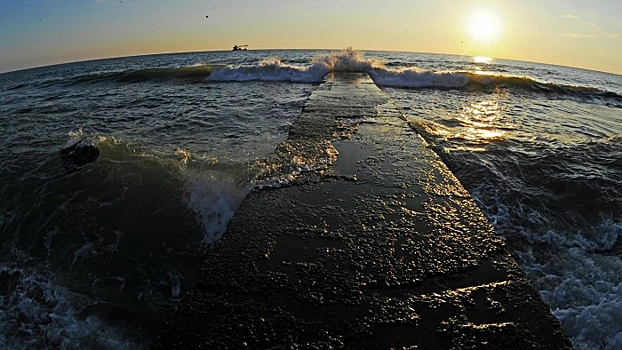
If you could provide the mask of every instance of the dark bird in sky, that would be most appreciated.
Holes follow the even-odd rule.
[[[208,18],[208,15],[204,16],[207,18]]]

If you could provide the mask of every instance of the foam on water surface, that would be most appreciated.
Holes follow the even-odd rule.
[[[523,265],[527,270],[528,275],[541,289],[540,293],[571,337],[576,349],[615,349],[622,334],[622,261],[619,256],[607,254],[622,234],[622,224],[606,221],[597,227],[576,232],[569,236],[550,231],[544,236],[532,235],[528,236],[538,244],[548,246],[553,255],[548,259],[535,258],[531,249],[520,254]]]
[[[83,314],[84,309],[90,305],[95,305],[96,301],[85,296],[77,294],[55,284],[47,278],[29,270],[0,266],[0,278],[3,287],[0,296],[0,347],[7,349],[46,348],[53,348],[66,350],[81,349],[141,349],[145,345],[130,341],[121,329],[116,329],[114,324],[104,324],[95,316]]]

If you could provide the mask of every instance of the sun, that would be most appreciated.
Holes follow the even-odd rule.
[[[501,33],[501,23],[499,18],[496,13],[490,10],[479,10],[472,13],[467,20],[467,31],[473,40],[484,42],[491,42],[497,39]]]

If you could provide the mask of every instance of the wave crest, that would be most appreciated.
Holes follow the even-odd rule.
[[[253,65],[227,66],[216,71],[207,78],[208,81],[236,81],[240,82],[251,81],[272,81],[306,83],[320,83],[326,74],[332,71],[353,71],[366,72],[384,67],[384,65],[381,61],[374,59],[365,59],[359,51],[349,48],[340,52],[335,52],[314,57],[310,66],[304,66],[294,65],[282,62],[279,58],[268,58],[263,60],[257,64]]]
[[[90,84],[108,82],[137,83],[152,81],[159,81],[180,80],[195,83],[201,82],[206,78],[214,71],[223,67],[223,65],[194,65],[190,66],[171,68],[151,68],[135,70],[131,70],[118,72],[108,72],[83,75],[74,78],[68,83],[69,85],[84,84]]]
[[[312,61],[313,65],[323,66],[328,71],[344,71],[369,72],[375,69],[383,69],[385,65],[383,61],[372,58],[364,58],[360,51],[356,51],[350,47],[342,51],[314,57]]]
[[[309,67],[297,66],[284,63],[279,58],[267,58],[255,65],[229,66],[217,70],[207,78],[207,81],[235,81],[239,82],[254,81],[270,81],[306,83],[320,83],[328,71],[323,66],[313,65]]]
[[[469,84],[470,80],[468,75],[460,73],[446,72],[438,72],[423,70],[418,68],[396,69],[390,69],[376,68],[368,72],[376,84],[381,86],[403,88],[427,88],[431,87],[452,88],[461,88],[465,87]]]
[[[542,82],[530,77],[498,74],[482,74],[471,72],[439,72],[419,69],[415,68],[394,69],[374,68],[368,72],[376,84],[383,87],[404,88],[436,88],[482,90],[496,88],[506,88],[539,94],[577,98],[589,102],[593,101],[602,102],[614,107],[622,108],[622,96],[613,92],[592,87]]]

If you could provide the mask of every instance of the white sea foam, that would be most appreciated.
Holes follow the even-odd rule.
[[[550,229],[543,234],[523,229],[507,231],[519,234],[529,242],[529,246],[516,252],[526,273],[534,282],[544,300],[558,319],[571,339],[576,349],[620,349],[622,344],[622,258],[618,255],[608,253],[622,235],[622,223],[606,219],[597,227],[578,229],[574,232],[558,232]],[[498,204],[493,208],[484,208],[496,227],[503,232],[512,227],[506,206]],[[534,252],[535,249],[550,251],[549,255],[541,256],[543,252]]]
[[[458,88],[466,86],[470,80],[467,74],[448,72],[436,72],[417,68],[395,69],[387,69],[382,61],[371,58],[366,58],[358,51],[349,48],[340,52],[321,55],[314,57],[310,66],[302,66],[286,64],[277,58],[266,59],[255,65],[228,66],[215,71],[206,80],[211,81],[284,81],[306,83],[320,83],[328,72],[337,71],[367,72],[378,85],[391,87],[412,88],[432,87],[451,88]]]
[[[574,86],[540,82],[530,77],[524,76],[462,71],[442,71],[422,69],[418,67],[387,68],[383,61],[373,58],[366,58],[358,51],[349,48],[342,51],[317,56],[313,58],[311,64],[306,66],[285,63],[278,58],[271,58],[265,59],[256,64],[245,64],[218,68],[205,79],[209,81],[273,81],[307,83],[320,83],[326,74],[332,71],[343,71],[364,72],[368,73],[377,85],[384,87],[407,88],[438,88],[453,89],[466,87],[471,84],[475,86],[484,86],[511,85],[516,87],[538,92],[546,91],[567,94],[583,94],[592,97],[592,93],[607,98],[608,95],[597,89],[587,89]]]
[[[67,142],[64,148],[68,148],[74,145],[84,139],[84,134],[81,128],[78,128],[80,129],[70,131],[67,135],[69,136],[69,140]]]
[[[189,208],[195,212],[198,220],[204,229],[204,233],[202,243],[203,247],[210,247],[221,238],[226,229],[228,223],[243,200],[249,191],[249,188],[242,187],[234,182],[227,174],[214,171],[203,171],[199,172],[186,169],[183,174],[184,180],[187,190],[187,195],[186,200]]]
[[[380,69],[384,68],[384,63],[379,60],[371,58],[366,58],[358,51],[349,48],[342,51],[324,55],[320,55],[313,58],[312,62],[313,64],[324,68],[329,71],[346,71],[369,72],[374,69]]]
[[[212,73],[207,79],[209,81],[284,81],[304,83],[317,83],[321,82],[326,74],[331,71],[370,71],[375,68],[380,68],[383,64],[373,59],[364,59],[359,52],[350,48],[343,51],[314,57],[310,66],[305,66],[293,65],[282,62],[279,58],[271,58],[265,59],[254,65],[248,65],[230,66],[219,69]]]
[[[210,75],[207,79],[209,81],[235,81],[239,82],[254,81],[283,81],[303,83],[320,83],[328,71],[326,68],[320,65],[314,65],[307,67],[297,66],[286,64],[277,58],[270,58],[262,61],[256,65],[229,66],[217,70]]]
[[[425,88],[429,87],[446,88],[459,88],[464,87],[468,84],[470,80],[468,76],[464,74],[451,72],[435,72],[427,70],[422,70],[417,68],[395,69],[386,69],[377,68],[368,72],[375,83],[381,86],[405,88]]]
[[[28,270],[1,266],[0,271],[0,277],[5,288],[0,296],[0,348],[7,349],[29,349],[33,348],[78,349],[92,348],[107,349],[139,349],[140,345],[124,340],[120,333],[110,325],[106,325],[94,316],[83,316],[79,314],[86,306],[96,303],[88,297],[74,293],[56,285],[42,276]]]
[[[533,282],[552,312],[560,321],[564,329],[572,341],[575,349],[621,349],[622,341],[622,260],[619,254],[610,253],[618,240],[622,238],[622,223],[609,219],[605,219],[595,227],[578,228],[572,232],[559,232],[552,229],[535,232],[517,225],[510,217],[510,211],[520,212],[519,217],[529,217],[531,222],[539,226],[549,227],[546,218],[528,213],[524,208],[518,207],[509,208],[498,200],[493,205],[485,206],[477,199],[480,194],[477,189],[472,194],[495,226],[505,238],[516,238],[509,235],[517,235],[526,240],[527,245],[523,247],[516,245],[514,247],[524,270]]]
[[[570,253],[568,259],[574,260],[577,270],[567,273],[563,276],[547,276],[548,279],[563,277],[562,282],[551,290],[545,290],[541,292],[544,299],[552,308],[553,314],[558,318],[569,335],[577,349],[618,349],[622,338],[622,283],[619,276],[622,272],[622,265],[618,259],[614,263],[605,261],[596,257],[585,256],[581,253],[575,251]],[[542,271],[547,271],[545,266]]]
[[[335,162],[339,153],[332,143],[328,140],[310,144],[285,141],[280,144],[277,150],[277,157],[266,162],[257,164],[263,169],[263,175],[253,181],[252,185],[255,189],[274,188],[278,188],[286,186],[297,179],[301,173],[325,169]]]

